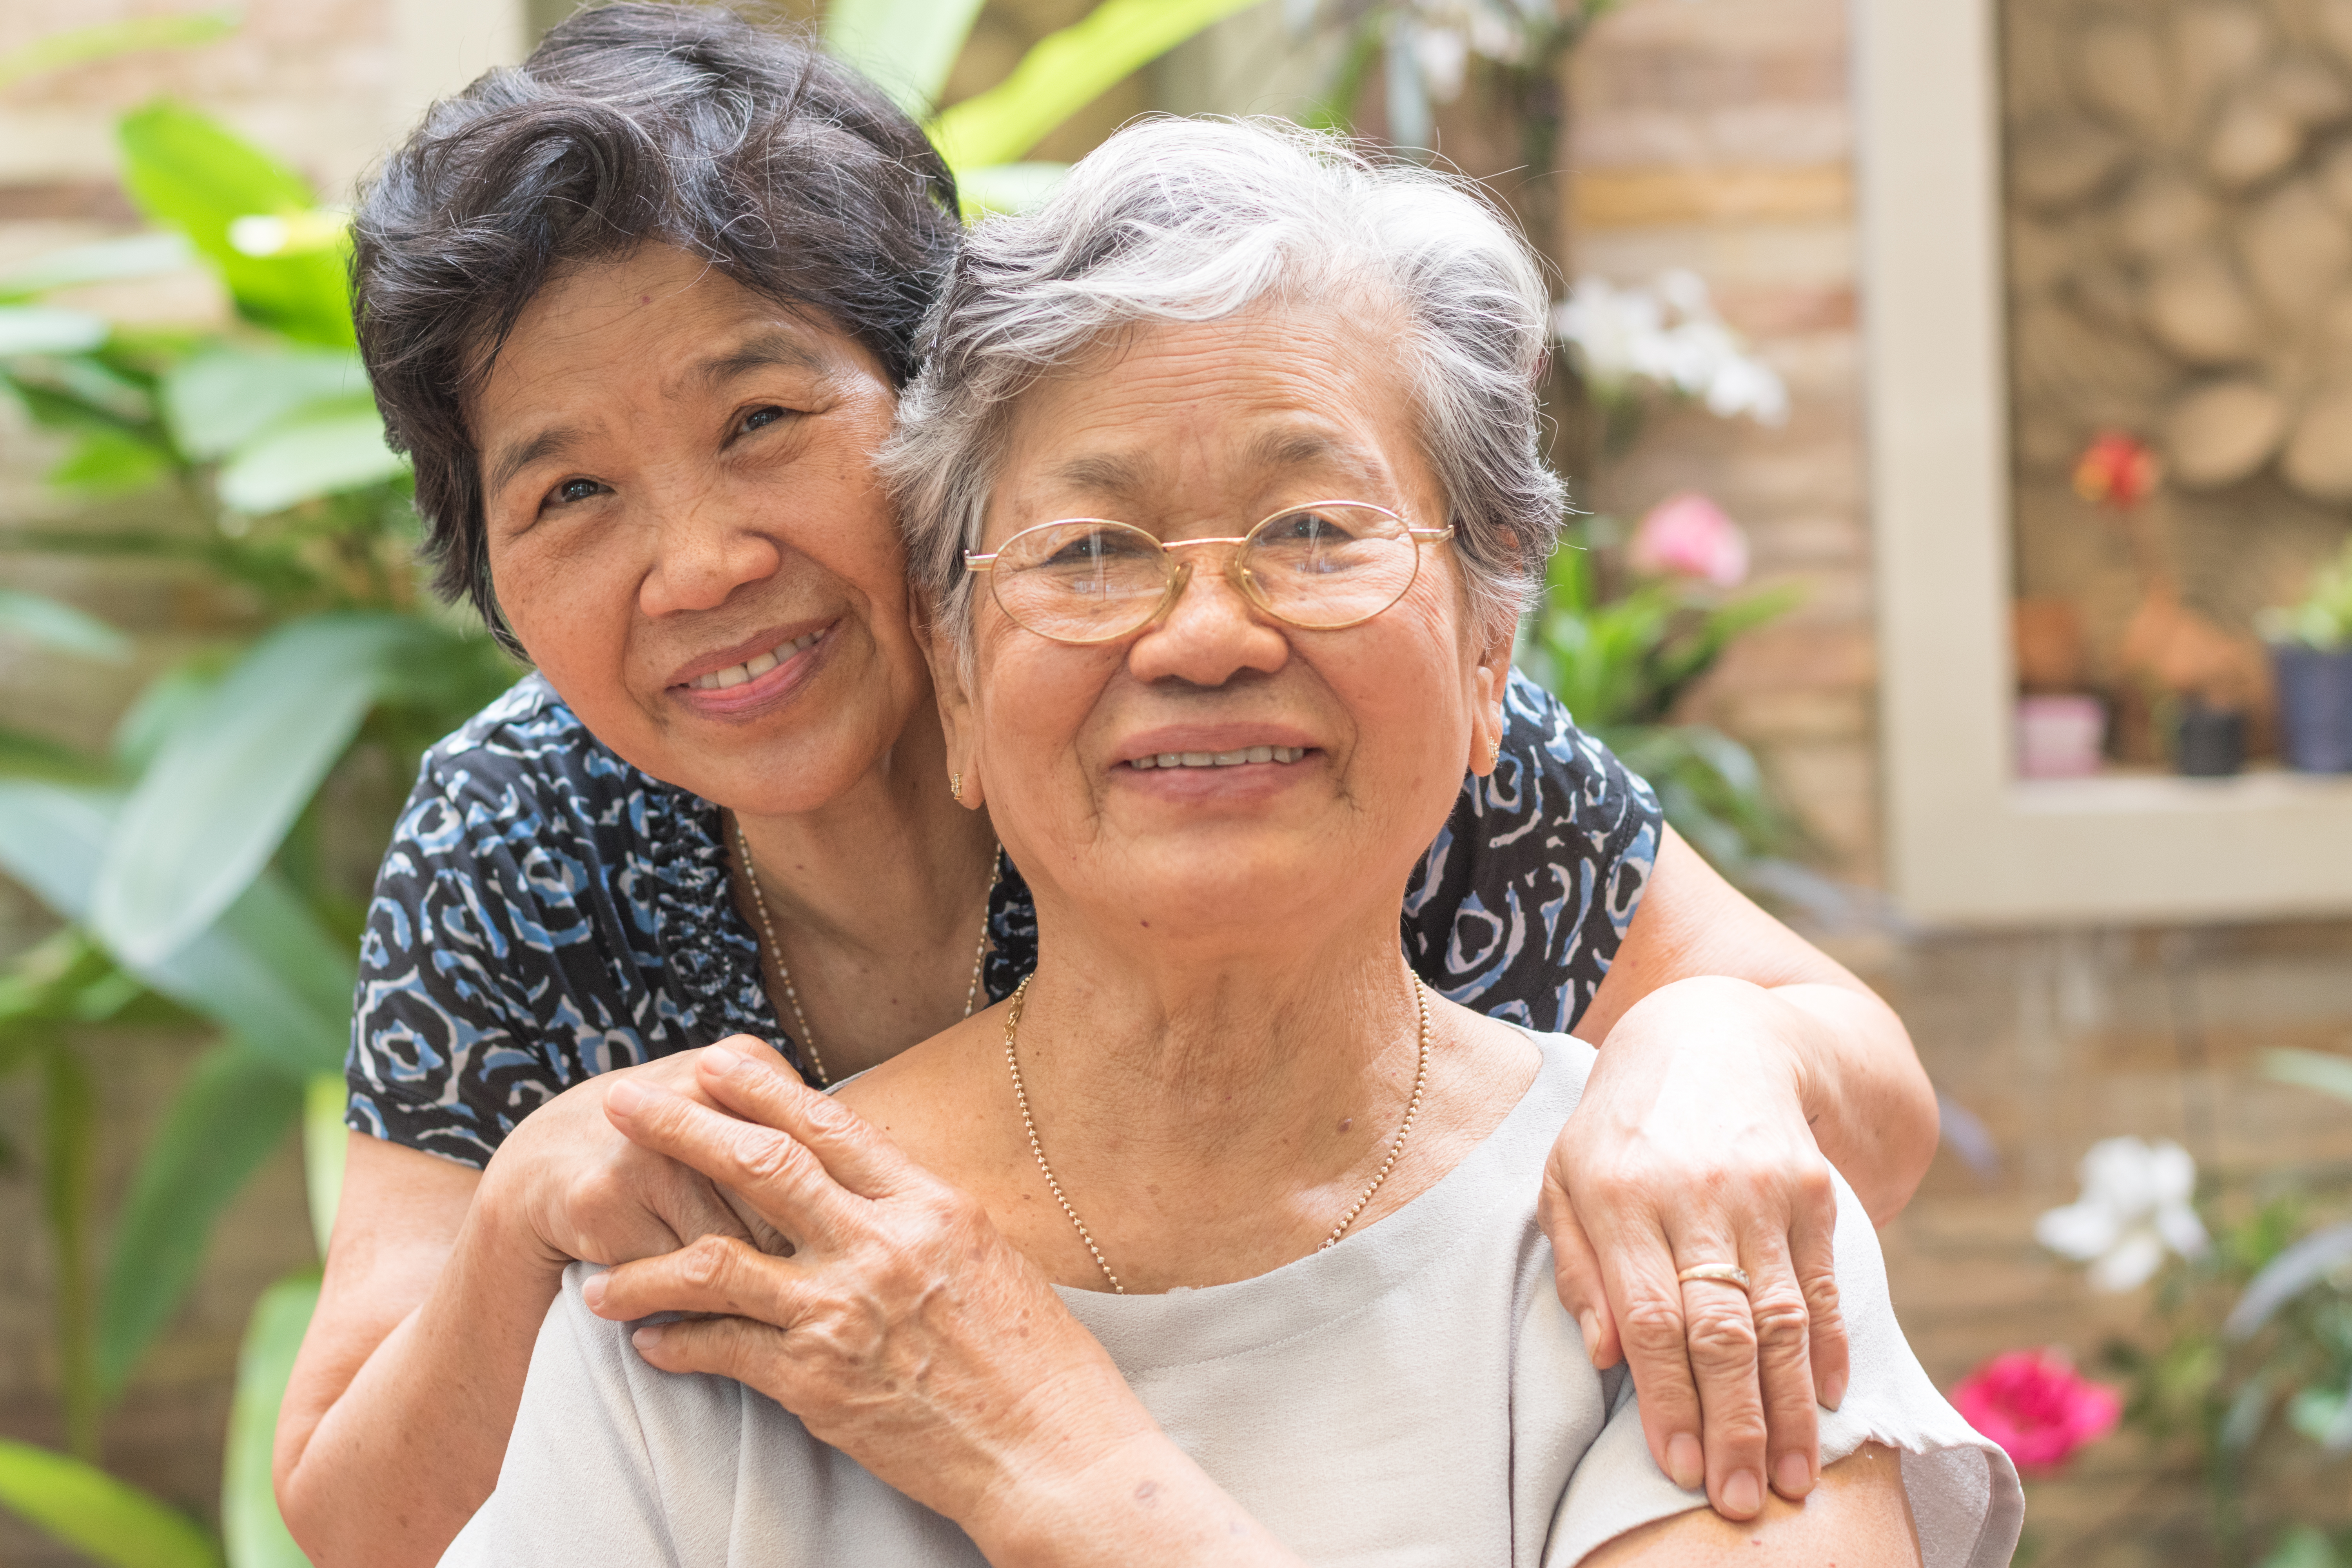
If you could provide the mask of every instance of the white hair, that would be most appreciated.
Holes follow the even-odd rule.
[[[1502,622],[1525,609],[1559,532],[1565,489],[1541,459],[1537,388],[1545,350],[1548,299],[1538,263],[1514,228],[1467,182],[1397,160],[1377,159],[1336,138],[1278,121],[1152,118],[1129,123],[1079,163],[1038,209],[984,221],[961,251],[919,342],[925,367],[907,390],[881,464],[899,506],[912,576],[955,641],[968,647],[971,584],[961,552],[978,548],[1016,398],[1042,374],[1075,363],[1135,323],[1222,321],[1260,305],[1350,311],[1383,294],[1402,317],[1424,456],[1443,491],[1475,611]]]

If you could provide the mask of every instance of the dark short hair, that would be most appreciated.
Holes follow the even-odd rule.
[[[392,447],[412,456],[426,556],[445,596],[469,598],[501,641],[513,647],[488,575],[480,452],[466,418],[467,401],[532,297],[567,268],[624,258],[647,241],[678,246],[764,296],[809,312],[871,351],[900,386],[917,371],[916,334],[961,238],[954,178],[919,128],[878,89],[802,35],[762,28],[719,7],[625,2],[582,11],[553,29],[521,67],[489,71],[456,97],[437,102],[362,191],[354,220],[353,290],[358,339]]]

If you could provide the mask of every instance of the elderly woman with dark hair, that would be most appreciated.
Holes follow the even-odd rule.
[[[1294,128],[1162,121],[1129,127],[1087,158],[1037,215],[984,226],[953,272],[890,450],[959,797],[989,816],[1036,900],[1038,965],[1007,1000],[822,1097],[753,1052],[706,1053],[697,1083],[723,1111],[652,1086],[611,1092],[605,1108],[635,1140],[692,1162],[799,1248],[785,1257],[722,1237],[607,1271],[575,1265],[540,1338],[499,1488],[444,1559],[451,1564],[706,1563],[1466,1562],[1522,1564],[1842,1562],[1997,1568],[2014,1547],[2022,1508],[2013,1469],[1935,1394],[1895,1328],[1867,1215],[1840,1183],[1834,1268],[1853,1340],[1852,1384],[1823,1424],[1820,1485],[1735,1527],[1653,1462],[1626,1380],[1594,1370],[1553,1289],[1536,1194],[1554,1129],[1577,1105],[1595,1053],[1434,997],[1397,950],[1399,906],[1465,771],[1486,773],[1501,743],[1515,618],[1551,544],[1557,499],[1533,452],[1544,296],[1527,252],[1481,204],[1425,170],[1371,164]],[[1027,1372],[1042,1338],[1073,1345],[988,1424],[908,1413],[941,1394],[934,1310],[829,1302],[810,1279],[873,1215],[929,1208],[1019,1247],[992,1355]],[[1732,1241],[1676,1258],[1704,1300],[1743,1304],[1752,1256]],[[1100,1348],[1057,1328],[1047,1281]],[[1005,1447],[988,1434],[1024,1427],[1049,1440]]]
[[[1038,910],[1027,878],[1071,850],[1030,837],[1003,854],[970,769],[950,757],[908,599],[907,555],[874,465],[919,360],[916,334],[961,244],[953,179],[913,123],[867,82],[804,46],[712,8],[621,4],[582,10],[525,61],[435,107],[358,203],[353,279],[361,342],[392,437],[415,457],[418,504],[445,590],[471,600],[536,671],[425,758],[369,910],[350,1067],[350,1160],[322,1294],[278,1424],[278,1499],[294,1535],[319,1563],[429,1563],[492,1489],[536,1337],[572,1259],[618,1265],[709,1237],[773,1239],[761,1215],[688,1163],[627,1135],[616,1098],[663,1088],[704,1097],[702,1049],[735,1038],[825,1086],[1006,998],[1038,963]],[[1661,823],[1655,797],[1542,691],[1495,667],[1496,728],[1422,835],[1391,933],[1421,979],[1453,1004],[1606,1047],[1543,1176],[1559,1289],[1596,1365],[1629,1361],[1650,1452],[1734,1518],[1809,1492],[1819,1471],[1816,1398],[1834,1408],[1849,1374],[1831,1262],[1832,1162],[1882,1219],[1900,1209],[1935,1149],[1935,1104],[1899,1022],[1864,986],[1726,886]],[[929,1374],[889,1397],[845,1378],[846,1406],[984,1435],[993,1452],[1051,1468],[1054,1429],[992,1425],[1047,1387],[1101,1402],[1061,1411],[1073,1430],[1130,1419],[1133,1402],[1000,1235],[954,1206],[843,1210],[831,1250],[793,1259],[808,1289],[881,1315],[876,1366],[920,1342]],[[1452,496],[1518,533],[1460,535],[1483,569],[1548,541],[1559,492],[1535,461],[1526,386],[1459,358],[1422,374],[1434,474]],[[1334,1181],[1379,1159],[1381,1119],[1369,1100],[1303,1145]],[[1526,348],[1517,317],[1471,313],[1449,330]],[[1676,1275],[1737,1258],[1753,1294]],[[1183,789],[1192,763],[1261,764],[1186,747],[1161,782]],[[1004,1325],[1027,1313],[1032,1354],[1009,1354]]]

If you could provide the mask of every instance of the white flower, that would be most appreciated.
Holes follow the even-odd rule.
[[[1714,310],[1706,284],[1694,273],[1678,269],[1663,274],[1647,288],[1619,288],[1595,276],[1580,279],[1569,299],[1554,305],[1552,333],[1570,347],[1586,379],[1604,399],[1653,391],[1701,401],[1718,417],[1749,416],[1763,424],[1778,426],[1787,417],[1789,400],[1784,384],[1770,367],[1746,353],[1739,339]]]
[[[2195,1186],[2195,1163],[2184,1149],[2168,1140],[2149,1143],[2133,1136],[2102,1140],[2087,1152],[2078,1167],[2083,1196],[2074,1204],[2045,1212],[2035,1224],[2035,1237],[2044,1247],[2089,1266],[2089,1278],[2095,1288],[2114,1292],[2134,1289],[2153,1275],[2169,1250],[2188,1258],[2202,1254],[2209,1246],[2207,1234],[2189,1201]]]

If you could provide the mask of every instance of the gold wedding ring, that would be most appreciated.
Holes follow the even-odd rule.
[[[1712,1280],[1734,1284],[1745,1291],[1750,1288],[1750,1278],[1743,1268],[1732,1264],[1712,1263],[1693,1266],[1681,1270],[1677,1277],[1679,1283],[1696,1280]]]

